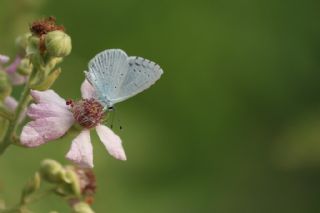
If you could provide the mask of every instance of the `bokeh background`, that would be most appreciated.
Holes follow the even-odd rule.
[[[125,129],[118,132],[123,140],[128,158],[126,163],[115,160],[107,154],[99,140],[94,135],[95,169],[98,180],[98,190],[93,208],[98,212],[129,213],[196,213],[266,213],[275,212],[283,213],[320,212],[320,12],[320,2],[313,0],[298,1],[278,0],[265,1],[253,0],[238,1],[234,0],[163,0],[159,1],[125,0],[68,0],[0,0],[0,52],[15,57],[14,38],[28,30],[28,26],[34,19],[51,15],[56,16],[59,23],[65,26],[73,41],[73,52],[62,65],[63,73],[53,88],[64,98],[80,98],[79,86],[84,79],[83,71],[87,68],[87,63],[97,52],[109,48],[122,48],[130,55],[139,55],[155,61],[161,65],[165,72],[160,81],[143,93],[118,105],[118,114]],[[42,158],[53,158],[67,164],[64,156],[70,145],[71,137],[34,149],[27,150],[11,146],[0,161],[0,195],[11,206],[18,200],[19,191],[28,177],[37,169]],[[37,212],[48,212],[52,210],[69,213],[68,207],[55,196],[31,206]]]

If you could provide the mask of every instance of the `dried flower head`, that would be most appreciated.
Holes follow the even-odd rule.
[[[30,27],[30,30],[33,35],[36,36],[40,38],[40,42],[39,47],[41,55],[42,54],[46,51],[45,42],[44,38],[47,33],[54,31],[65,31],[65,28],[56,24],[56,20],[55,17],[50,16],[50,17],[41,20],[35,21],[33,22]]]
[[[61,31],[65,31],[65,28],[56,24],[56,18],[51,16],[49,17],[41,20],[35,21],[33,22],[30,27],[30,30],[32,34],[37,36],[40,37],[48,33],[49,32],[58,30]]]

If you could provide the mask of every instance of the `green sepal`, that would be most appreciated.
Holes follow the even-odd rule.
[[[49,89],[54,83],[59,76],[61,72],[61,69],[59,68],[51,72],[47,77],[41,76],[39,80],[38,78],[38,83],[36,84],[31,85],[30,88],[35,90],[39,90],[41,91]]]
[[[21,204],[24,204],[28,198],[30,196],[40,188],[41,181],[41,177],[39,173],[40,172],[36,172],[34,176],[27,182],[22,191],[21,198]]]

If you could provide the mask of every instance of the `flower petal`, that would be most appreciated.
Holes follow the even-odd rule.
[[[10,59],[8,56],[4,55],[1,55],[0,53],[0,64],[4,64],[8,62]]]
[[[92,145],[90,139],[90,130],[86,129],[84,129],[72,142],[71,148],[70,149],[66,156],[66,158],[72,161],[82,167],[93,167],[93,150]]]
[[[31,90],[31,95],[37,103],[55,104],[61,106],[61,107],[65,107],[66,105],[66,101],[62,98],[56,93],[52,90],[40,91],[35,90]]]
[[[28,109],[27,113],[29,117],[33,119],[37,119],[53,117],[68,117],[71,119],[73,119],[73,115],[68,109],[66,105],[63,107],[60,106],[60,105],[44,103],[41,103],[37,104],[31,104]]]
[[[29,122],[25,127],[24,125],[20,138],[21,144],[26,146],[29,147],[35,147],[43,144],[49,141],[57,139],[64,135],[73,124],[74,122],[73,118],[67,117],[62,117],[64,116],[60,117],[54,117],[38,119],[34,121]]]
[[[12,111],[14,111],[16,108],[18,104],[17,102],[13,97],[9,96],[5,98],[4,103],[7,108]]]
[[[7,67],[6,68],[6,72],[10,74],[11,73],[15,73],[21,62],[21,57],[17,56],[14,61],[15,62],[13,62]]]
[[[81,90],[82,98],[87,99],[89,99],[95,97],[95,91],[93,87],[89,82],[89,81],[85,79],[81,86]]]
[[[98,125],[96,128],[97,133],[100,139],[106,148],[110,155],[111,155],[117,159],[120,160],[126,160],[126,157],[124,149],[123,150],[121,139],[110,129],[106,126],[102,125]]]
[[[8,73],[9,78],[12,84],[15,85],[21,85],[23,84],[27,81],[27,77],[15,72],[13,73]]]

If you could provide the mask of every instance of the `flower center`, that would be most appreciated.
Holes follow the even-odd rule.
[[[83,99],[74,103],[72,100],[67,100],[66,104],[71,106],[71,110],[73,113],[74,118],[82,127],[87,128],[89,129],[98,125],[101,121],[104,115],[103,107],[96,99],[93,98],[89,99]]]

